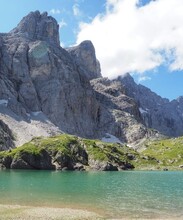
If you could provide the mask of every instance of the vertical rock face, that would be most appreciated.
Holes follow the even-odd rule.
[[[64,49],[60,47],[59,43],[58,26],[54,18],[47,16],[47,13],[40,14],[38,11],[32,12],[21,21],[18,26],[9,33],[0,35],[0,53],[1,57],[0,62],[0,100],[6,100],[8,108],[25,117],[32,112],[42,111],[53,123],[60,127],[63,131],[74,134],[87,137],[96,137],[98,132],[96,125],[96,121],[99,104],[95,98],[95,94],[91,87],[88,79],[90,74],[97,75],[98,68],[93,45],[90,43],[84,54],[88,54],[88,65],[90,62],[90,68],[88,74],[85,68],[79,68],[77,63],[73,57]],[[82,55],[82,49],[80,51]]]
[[[77,66],[80,70],[82,74],[84,73],[88,80],[90,80],[101,77],[100,63],[99,62],[96,58],[95,51],[95,49],[91,41],[86,40],[77,46],[73,47],[67,48],[67,50],[73,58],[76,63]]]
[[[12,133],[8,126],[2,121],[0,119],[0,151],[9,149],[10,148],[14,148],[15,146],[13,142],[13,140],[14,138]]]

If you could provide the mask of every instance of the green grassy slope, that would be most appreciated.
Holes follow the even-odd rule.
[[[68,135],[65,134],[61,135],[48,138],[36,138],[20,147],[7,151],[0,152],[0,163],[5,159],[10,158],[10,160],[26,158],[25,155],[31,155],[36,161],[40,158],[44,157],[44,152],[51,156],[52,161],[58,161],[57,158],[61,157],[69,160],[73,163],[81,163],[86,167],[90,168],[90,162],[93,161],[108,163],[110,163],[119,168],[121,166],[128,163],[135,167],[136,170],[161,170],[165,169],[174,170],[182,170],[181,165],[183,165],[183,137],[176,138],[150,142],[146,144],[146,149],[141,152],[140,153],[130,148],[125,145],[114,143],[105,143],[99,140],[95,140],[83,139],[76,136]]]
[[[177,169],[181,169],[180,166],[183,165],[183,137],[178,137],[180,138],[175,138],[162,140],[158,141],[150,142],[146,145],[146,149],[141,153],[146,157],[151,157],[156,159],[156,161],[154,163],[150,164],[148,164],[156,169],[158,169],[167,168],[172,170]]]
[[[4,151],[0,152],[0,162],[7,158],[10,158],[10,160],[17,159],[24,159],[25,155],[33,156],[35,160],[39,160],[42,156],[45,151],[51,156],[53,161],[56,161],[58,157],[66,158],[74,163],[80,163],[86,166],[90,167],[90,162],[93,161],[97,163],[103,162],[106,163],[110,163],[118,167],[124,164],[129,164],[133,165],[134,161],[140,158],[139,153],[132,149],[124,145],[117,144],[111,143],[105,143],[99,140],[95,140],[83,139],[75,136],[63,134],[63,135],[56,136],[48,138],[36,138],[20,147],[8,151]]]

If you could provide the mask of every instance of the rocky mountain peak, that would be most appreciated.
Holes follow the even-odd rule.
[[[123,75],[118,77],[118,80],[122,82],[123,86],[128,88],[130,86],[131,87],[135,87],[136,85],[136,84],[133,77],[128,73],[127,73]]]
[[[177,102],[183,104],[183,96],[179,96],[177,99]]]
[[[31,39],[32,40],[41,40],[46,41],[53,44],[60,45],[59,38],[59,26],[57,22],[53,17],[49,16],[48,16],[47,12],[42,13],[42,14],[38,11],[34,11],[36,12],[31,12],[21,20],[17,27],[13,29],[10,33],[11,34],[16,36],[16,35]]]
[[[87,74],[84,75],[90,80],[92,79],[101,77],[101,71],[99,62],[96,58],[95,49],[91,41],[87,40],[85,40],[77,46],[67,48],[67,50],[74,59],[77,65],[78,66],[82,69],[82,73],[83,71]]]

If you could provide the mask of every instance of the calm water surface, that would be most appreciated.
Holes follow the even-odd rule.
[[[152,171],[146,172],[142,171],[124,172],[63,172],[41,171],[0,171],[0,204],[9,204],[30,205],[39,206],[62,207],[80,208],[95,211],[108,217],[113,217],[118,218],[122,217],[145,218],[159,218],[174,217],[183,218],[183,172],[156,172]]]

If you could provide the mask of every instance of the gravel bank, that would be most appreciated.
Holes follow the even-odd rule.
[[[83,210],[72,209],[66,208],[57,208],[37,207],[24,206],[14,205],[0,205],[0,219],[3,220],[53,220],[102,220],[103,218],[95,213]]]

